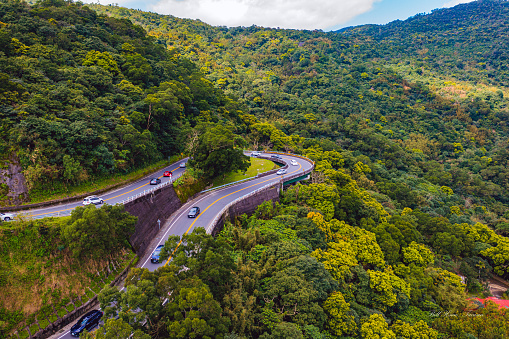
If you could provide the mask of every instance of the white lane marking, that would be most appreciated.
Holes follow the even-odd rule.
[[[203,197],[195,202],[189,202],[184,205],[181,207],[182,211],[177,215],[169,227],[167,231],[163,234],[162,239],[157,243],[156,247],[161,244],[161,241],[165,242],[166,237],[168,233],[179,219],[181,218],[183,214],[185,214],[186,209],[182,208],[189,204],[190,205],[196,204],[208,197],[211,195],[206,195]],[[141,267],[145,267],[145,266],[150,259],[151,255],[150,255]]]
[[[66,333],[56,339],[59,339],[65,336],[70,333],[70,330],[66,332]]]

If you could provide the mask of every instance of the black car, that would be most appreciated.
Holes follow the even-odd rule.
[[[150,185],[156,185],[161,183],[161,179],[159,178],[152,178],[150,181]]]
[[[157,246],[153,253],[151,257],[151,263],[159,263],[160,253],[164,245],[161,245]]]
[[[282,157],[280,155],[274,154],[272,156],[271,154],[271,159],[282,159]]]
[[[188,216],[189,218],[193,218],[197,216],[200,212],[200,208],[198,207],[194,207],[189,211]]]
[[[92,310],[80,318],[75,325],[72,326],[71,331],[71,335],[77,337],[85,330],[89,331],[99,324],[99,322],[103,315],[103,312],[98,310]]]

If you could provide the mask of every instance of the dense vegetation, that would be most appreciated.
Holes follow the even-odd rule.
[[[375,183],[367,188],[387,196],[396,208],[418,206],[430,213],[451,218],[451,211],[440,203],[429,199],[428,187],[435,185],[451,187],[457,200],[458,213],[489,224],[503,232],[508,228],[509,184],[509,127],[508,94],[505,86],[505,53],[509,4],[504,1],[484,1],[466,4],[382,26],[361,26],[338,32],[304,31],[260,28],[255,26],[230,28],[209,26],[201,22],[110,6],[90,5],[94,9],[112,16],[127,18],[144,27],[157,42],[197,63],[210,81],[227,93],[237,95],[240,101],[249,107],[249,114],[242,115],[247,141],[255,146],[299,151],[311,145],[318,145],[326,150],[345,149],[371,169],[368,179]],[[347,161],[347,166],[352,167],[357,161]]]
[[[0,326],[0,338],[4,338],[12,329],[18,329],[22,337],[22,327],[17,327],[24,322],[26,327],[35,324],[36,330],[31,329],[33,335],[38,329],[36,322],[44,329],[48,324],[63,316],[100,291],[104,283],[112,280],[134,256],[126,237],[133,232],[137,218],[124,211],[123,204],[97,209],[93,205],[86,208],[80,207],[73,211],[71,217],[49,218],[38,220],[22,219],[7,223],[2,223],[0,231]]]
[[[0,7],[0,153],[5,160],[11,154],[16,154],[22,166],[31,194],[36,194],[41,191],[61,191],[66,187],[116,173],[127,172],[184,151],[189,128],[198,121],[233,119],[238,115],[238,105],[205,79],[196,66],[175,52],[170,52],[146,35],[142,28],[126,20],[100,16],[82,4],[56,0],[41,1],[32,7],[21,1],[1,1]]]
[[[476,311],[467,301],[467,292],[482,292],[483,284],[498,256],[505,252],[506,264],[508,251],[500,246],[507,241],[483,224],[452,224],[445,218],[433,218],[421,211],[407,208],[400,213],[391,215],[363,189],[359,187],[343,166],[340,153],[310,150],[308,155],[315,159],[322,176],[319,182],[287,188],[279,204],[263,203],[251,217],[243,216],[225,227],[215,240],[201,228],[182,237],[170,236],[160,256],[165,259],[171,255],[172,262],[152,273],[145,269],[131,269],[125,291],[107,287],[100,292],[99,300],[107,315],[119,314],[117,323],[100,330],[107,334],[122,326],[137,330],[144,329],[151,337],[174,338],[416,338],[501,338],[509,336],[508,313],[490,305]],[[358,227],[344,221],[349,211],[364,211]],[[466,277],[466,286],[457,274],[457,270]],[[462,258],[458,263],[451,258]]]
[[[486,295],[490,273],[509,279],[509,121],[506,54],[509,3],[502,1],[474,2],[381,26],[360,26],[337,32],[304,31],[245,27],[212,27],[201,22],[110,6],[90,5],[98,14],[81,4],[47,0],[31,7],[22,2],[10,1],[0,3],[1,154],[18,154],[32,191],[74,184],[144,165],[180,151],[196,157],[186,181],[196,186],[226,171],[229,163],[241,171],[247,166],[237,147],[266,148],[303,153],[317,162],[311,182],[287,189],[279,206],[262,205],[252,217],[241,217],[215,240],[200,230],[184,236],[184,243],[173,237],[165,245],[166,255],[174,253],[171,264],[155,272],[132,270],[125,292],[105,288],[100,300],[108,314],[119,312],[119,320],[110,321],[97,337],[137,330],[135,337],[177,337],[331,338],[397,338],[505,338],[509,336],[507,312],[490,306],[463,317],[469,295]]]

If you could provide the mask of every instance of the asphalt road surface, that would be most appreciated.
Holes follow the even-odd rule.
[[[207,229],[219,212],[230,202],[268,184],[284,180],[284,178],[299,173],[303,173],[313,167],[312,163],[299,157],[281,154],[284,161],[288,163],[287,174],[282,176],[274,174],[244,182],[212,191],[194,200],[187,203],[168,220],[164,224],[159,233],[151,244],[151,250],[140,260],[141,266],[152,271],[168,263],[167,261],[156,264],[150,263],[150,257],[154,249],[160,244],[164,244],[170,235],[177,235],[181,236],[190,232],[197,227],[203,227]],[[54,335],[49,338],[54,339],[66,339],[73,338],[70,333],[70,329],[73,323],[67,326]],[[112,193],[104,196],[103,198],[115,199],[119,199],[121,192],[132,195],[133,191],[129,191],[129,187],[118,192]],[[202,212],[195,218],[188,218],[187,214],[193,206],[199,206]],[[143,180],[137,185],[133,184],[131,189],[142,189],[148,185],[148,178]],[[296,161],[298,165],[289,165],[292,159]],[[109,200],[108,203],[114,203],[115,200]],[[73,208],[78,204],[74,204],[74,207],[66,206],[68,208]]]
[[[99,196],[103,200],[105,204],[109,204],[113,205],[119,203],[131,197],[141,194],[145,191],[151,189],[156,188],[169,181],[170,181],[170,177],[163,177],[164,171],[172,171],[171,181],[177,179],[185,170],[185,168],[180,168],[179,166],[181,162],[187,162],[187,158],[178,162],[145,177],[122,188],[117,189]],[[17,212],[16,215],[23,215],[34,218],[41,218],[53,216],[63,216],[70,215],[71,211],[78,206],[83,206],[82,200],[77,202],[50,206],[38,209]],[[161,183],[157,185],[150,185],[150,178],[161,178]],[[99,207],[102,205],[96,205]]]

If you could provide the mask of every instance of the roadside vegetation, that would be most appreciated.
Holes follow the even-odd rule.
[[[62,199],[85,194],[99,190],[105,190],[127,184],[138,180],[153,172],[163,168],[167,166],[171,163],[179,160],[183,157],[174,156],[169,163],[167,160],[162,160],[156,163],[141,169],[136,170],[127,174],[119,174],[98,178],[93,181],[83,183],[75,186],[57,185],[52,186],[50,190],[32,190],[30,196],[30,204],[52,200]]]
[[[71,217],[47,218],[36,220],[19,219],[15,221],[0,224],[0,303],[0,338],[16,329],[21,330],[24,326],[37,325],[43,328],[85,302],[101,290],[105,283],[111,282],[114,277],[122,271],[135,256],[127,242],[128,236],[134,229],[136,218],[123,211],[123,206],[104,206],[98,210],[92,205],[86,208],[80,207],[73,211]]]
[[[251,157],[250,160],[251,166],[244,172],[238,171],[236,172],[228,173],[222,177],[221,176],[217,178],[213,181],[213,187],[219,186],[238,181],[244,179],[254,177],[257,175],[273,169],[277,168],[278,166],[269,160]]]
[[[268,338],[408,338],[502,338],[509,335],[508,313],[491,304],[482,307],[468,301],[469,295],[486,296],[485,284],[491,271],[503,270],[509,260],[507,256],[500,262],[505,240],[485,225],[453,222],[441,217],[431,217],[418,209],[407,208],[391,213],[352,178],[359,174],[345,168],[343,157],[339,153],[308,150],[306,155],[314,159],[320,176],[315,175],[310,183],[293,185],[285,191],[279,203],[266,202],[260,205],[252,216],[241,215],[232,223],[227,223],[218,237],[214,238],[200,228],[184,236],[170,236],[161,253],[161,258],[173,257],[169,265],[152,272],[139,268],[130,271],[125,290],[107,287],[98,296],[106,316],[119,314],[118,324],[146,332],[152,337],[177,338],[189,337]],[[93,333],[86,338],[98,338]]]

